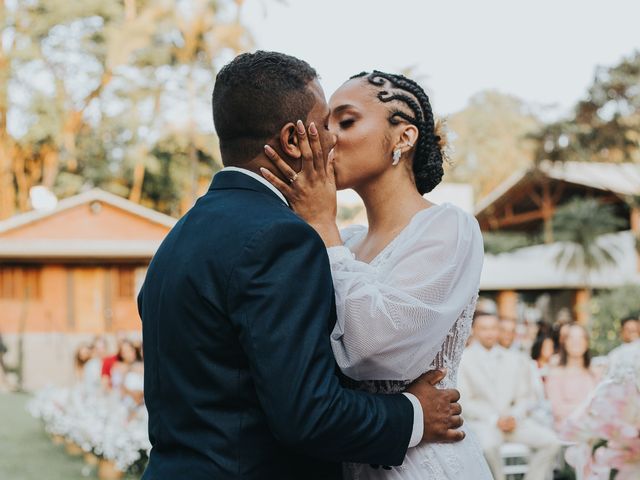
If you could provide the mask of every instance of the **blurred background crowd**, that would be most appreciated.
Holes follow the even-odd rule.
[[[640,351],[640,313],[621,319],[619,325],[620,346],[605,356],[592,357],[590,334],[584,326],[575,322],[549,324],[541,322],[533,330],[522,330],[513,318],[500,317],[488,308],[477,310],[474,317],[473,332],[460,366],[459,379],[465,418],[479,436],[487,459],[496,479],[504,478],[505,460],[511,455],[528,457],[528,467],[516,467],[515,471],[527,472],[527,478],[554,478],[552,472],[557,469],[556,478],[573,478],[571,469],[558,454],[562,452],[562,446],[569,446],[567,421],[592,395],[609,370],[615,368],[621,351],[631,345]],[[480,308],[491,307],[481,301]],[[507,465],[507,472],[515,470]]]

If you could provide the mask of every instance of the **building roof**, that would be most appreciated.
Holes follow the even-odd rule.
[[[55,215],[59,213],[84,204],[89,204],[95,201],[100,201],[126,211],[134,215],[144,218],[153,222],[170,228],[178,221],[174,218],[138,204],[98,188],[95,188],[83,193],[61,200],[54,209],[37,211],[35,210],[16,215],[0,222],[0,234]]]
[[[32,211],[15,216],[0,222],[0,258],[12,260],[102,259],[148,259],[152,257],[165,235],[176,222],[174,218],[99,189],[94,189],[60,201],[54,209],[43,211]],[[102,206],[95,212],[104,212],[97,216],[90,214],[96,201]],[[115,227],[105,219],[117,220]],[[85,205],[89,205],[92,209],[83,210]]]
[[[572,247],[559,242],[554,244],[532,246],[497,255],[486,254],[483,268],[480,287],[482,291],[505,290],[575,289],[587,287],[587,282],[583,273],[571,270],[566,267],[567,256],[562,254]],[[599,240],[599,244],[611,252],[616,263],[591,274],[589,282],[592,288],[612,288],[631,283],[640,283],[640,272],[638,272],[638,255],[636,251],[634,233],[627,231],[602,236]]]
[[[557,162],[545,161],[540,163],[538,167],[523,170],[516,172],[488,195],[477,203],[475,211],[476,216],[483,214],[488,208],[525,182],[535,179],[537,175],[541,174],[552,180],[556,180],[609,192],[622,196],[631,195],[640,195],[640,165],[633,163],[624,163],[620,164],[589,162]]]

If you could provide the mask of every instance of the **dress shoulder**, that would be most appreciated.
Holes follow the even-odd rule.
[[[458,207],[449,203],[444,203],[422,210],[416,214],[405,229],[399,236],[394,246],[400,255],[404,255],[407,249],[411,251],[422,248],[428,250],[431,254],[440,255],[445,255],[452,261],[457,260],[455,252],[463,256],[470,248],[482,249],[482,237],[478,223],[474,216]]]

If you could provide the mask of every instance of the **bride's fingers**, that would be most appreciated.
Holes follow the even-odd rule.
[[[335,172],[334,168],[335,152],[333,148],[329,151],[329,152],[327,156],[326,173],[328,178],[334,180],[335,180]]]
[[[264,147],[265,154],[275,167],[280,171],[283,176],[291,181],[295,181],[298,177],[298,173],[285,162],[273,148],[266,144]]]
[[[316,172],[326,172],[324,157],[317,128],[314,122],[311,122],[309,126],[309,140],[310,146],[313,156],[313,160],[314,168]]]
[[[291,198],[293,192],[292,191],[289,185],[284,182],[271,172],[265,168],[260,167],[260,170],[264,178],[266,179],[279,190],[283,193],[286,198]]]
[[[298,141],[298,146],[302,154],[303,161],[303,165],[302,169],[311,172],[315,171],[315,167],[314,163],[313,152],[310,146],[309,141],[309,137],[302,121],[298,120],[296,123],[296,129]]]

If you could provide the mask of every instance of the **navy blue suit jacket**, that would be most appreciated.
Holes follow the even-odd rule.
[[[149,434],[153,447],[144,480],[303,479],[339,479],[341,461],[397,465],[402,463],[411,435],[413,420],[412,403],[403,395],[371,395],[342,388],[328,338],[335,321],[335,301],[327,253],[320,237],[266,186],[242,173],[227,171],[216,174],[209,192],[174,226],[152,260],[138,302],[143,325],[146,406],[149,412]]]

